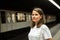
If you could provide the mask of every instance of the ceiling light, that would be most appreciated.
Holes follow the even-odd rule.
[[[53,4],[59,9],[60,9],[60,7],[55,1],[51,0],[48,0]]]

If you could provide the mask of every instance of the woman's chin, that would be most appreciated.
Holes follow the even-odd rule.
[[[34,19],[33,22],[36,22]]]

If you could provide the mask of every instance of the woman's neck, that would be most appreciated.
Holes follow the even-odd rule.
[[[37,22],[34,24],[37,25]]]
[[[35,23],[35,24],[37,27],[41,27],[42,23],[39,24]]]

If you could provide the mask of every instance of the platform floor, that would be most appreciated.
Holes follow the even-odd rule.
[[[14,31],[6,32],[6,33],[1,33],[1,40],[28,40],[28,33],[29,33],[30,27],[26,28],[15,30]],[[56,31],[52,32],[53,27],[54,29],[56,29],[56,24],[57,26],[60,26],[60,24],[55,22],[48,23],[46,24],[50,29],[53,36],[54,37],[56,33]],[[55,28],[54,27],[55,27]],[[58,28],[57,28],[58,29]],[[59,29],[60,29],[60,28]],[[57,30],[58,31],[58,30]],[[60,32],[59,32],[60,33]],[[59,40],[59,39],[58,40]]]
[[[60,40],[60,30],[54,35],[53,40]]]

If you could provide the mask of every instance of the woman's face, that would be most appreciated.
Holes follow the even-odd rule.
[[[42,15],[40,15],[37,11],[33,11],[32,14],[32,21],[37,23],[42,17]]]

